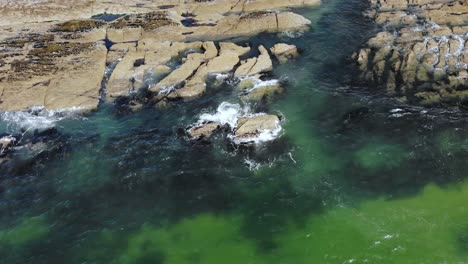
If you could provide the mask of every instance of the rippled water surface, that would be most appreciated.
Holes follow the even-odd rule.
[[[63,145],[37,162],[3,174],[0,179],[0,263],[201,263],[301,264],[321,263],[468,263],[468,184],[465,180],[468,172],[468,127],[464,113],[451,110],[426,109],[401,105],[371,87],[350,87],[354,73],[348,57],[375,31],[371,23],[359,15],[364,7],[359,0],[325,1],[320,8],[298,10],[314,22],[313,30],[295,38],[284,34],[259,36],[251,40],[252,46],[262,43],[269,47],[278,41],[296,44],[302,51],[301,59],[276,67],[273,75],[286,83],[286,92],[271,101],[251,106],[255,110],[284,116],[283,134],[276,140],[249,148],[234,148],[221,133],[210,144],[193,145],[178,137],[177,129],[195,123],[203,113],[213,113],[222,102],[240,104],[237,93],[228,83],[217,89],[211,87],[202,99],[179,104],[164,110],[148,109],[132,114],[120,114],[111,106],[103,105],[97,113],[84,117],[57,114],[43,117],[13,116],[5,113],[1,115],[0,132],[12,132],[26,125],[56,123]]]

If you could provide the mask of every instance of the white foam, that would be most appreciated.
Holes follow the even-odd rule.
[[[404,112],[404,110],[400,108],[396,108],[394,109],[393,109],[389,112],[393,113]]]
[[[244,79],[241,80],[252,80],[253,82],[253,87],[247,90],[246,92],[249,93],[253,91],[254,90],[264,87],[272,86],[276,86],[279,85],[279,80],[273,79],[264,81],[254,77],[248,77]]]
[[[198,121],[194,126],[195,127],[205,123],[212,122],[216,122],[222,125],[229,125],[231,129],[231,133],[227,136],[236,144],[255,143],[255,144],[270,141],[275,139],[281,134],[282,130],[281,123],[277,121],[274,129],[268,130],[264,130],[260,131],[257,135],[250,137],[236,137],[234,133],[239,118],[246,118],[259,116],[266,115],[265,113],[258,113],[254,114],[250,113],[250,108],[247,106],[242,107],[238,104],[234,104],[226,102],[222,102],[218,107],[215,113],[212,114],[208,113],[201,114]]]
[[[278,85],[279,83],[279,81],[274,79],[272,80],[265,81],[259,80],[257,81],[254,86],[254,90],[256,88],[268,86]]]
[[[262,166],[261,164],[253,160],[247,158],[245,159],[244,160],[244,164],[246,164],[250,171],[255,171],[259,170]]]
[[[254,136],[248,137],[236,137],[236,136],[232,134],[228,136],[236,144],[241,144],[252,143],[257,144],[265,142],[271,141],[279,137],[282,131],[282,128],[279,121],[277,121],[274,128],[270,130],[271,129],[260,130],[258,134]],[[246,117],[251,117],[261,115],[266,115],[262,113],[262,114],[251,115]]]
[[[198,123],[215,122],[222,123],[220,124],[224,125],[228,124],[231,128],[235,127],[239,118],[246,114],[250,111],[250,107],[242,107],[238,104],[234,104],[226,102],[222,102],[218,107],[216,113],[212,114],[206,113],[201,115]]]
[[[16,142],[16,138],[15,138],[11,136],[5,136],[1,138],[0,139],[0,155],[4,153],[7,148],[8,148],[10,144],[14,144]]]
[[[78,107],[60,109],[56,110],[47,110],[42,106],[36,106],[28,109],[28,111],[8,111],[0,113],[0,121],[6,123],[7,129],[11,132],[16,132],[21,129],[27,130],[34,129],[40,129],[45,128],[54,127],[56,123],[64,119],[75,117],[78,117],[82,109]]]
[[[158,95],[167,95],[176,89],[175,88],[174,86],[168,86],[170,87],[165,87],[158,92]]]
[[[232,75],[228,73],[213,73],[209,75],[213,75],[218,82],[220,82],[224,81],[230,77]]]
[[[304,33],[303,31],[283,31],[279,33],[278,36],[283,39],[288,39],[286,38],[292,39],[301,37],[305,34]]]

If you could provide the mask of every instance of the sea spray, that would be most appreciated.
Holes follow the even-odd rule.
[[[249,106],[247,105],[243,107],[238,104],[234,104],[226,102],[222,102],[218,107],[215,114],[206,113],[202,114],[199,119],[195,126],[199,126],[207,123],[214,122],[218,123],[222,125],[229,125],[231,131],[228,136],[235,144],[243,144],[252,143],[256,144],[258,143],[270,141],[275,139],[281,134],[282,130],[280,122],[276,122],[274,129],[267,129],[259,131],[256,135],[254,135],[247,137],[239,137],[235,135],[235,132],[238,127],[238,120],[241,118],[250,118],[267,115],[264,113],[258,113],[252,114]]]
[[[25,130],[44,129],[48,128],[53,127],[59,122],[65,119],[76,118],[85,118],[80,115],[82,109],[78,107],[58,109],[56,110],[47,110],[42,106],[30,107],[27,111],[8,111],[0,113],[0,120],[6,124],[6,132],[16,132],[20,130]]]

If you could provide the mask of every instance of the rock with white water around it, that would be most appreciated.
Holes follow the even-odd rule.
[[[281,130],[280,119],[275,115],[255,115],[257,116],[239,118],[237,122],[236,127],[234,131],[234,135],[233,139],[235,143],[241,144],[242,143],[259,142],[271,140],[275,138]]]
[[[0,138],[0,156],[1,156],[5,153],[12,147],[14,146],[14,145],[17,141],[17,139],[11,135],[7,135]]]
[[[254,78],[251,88],[246,88],[245,94],[241,95],[241,99],[245,101],[259,101],[270,98],[277,94],[281,94],[284,90],[284,89],[278,80],[273,80],[263,81]]]

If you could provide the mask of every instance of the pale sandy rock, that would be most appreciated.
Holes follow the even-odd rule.
[[[241,78],[239,77],[244,77],[248,76],[252,68],[253,68],[257,61],[257,58],[251,58],[241,62],[241,65],[237,68],[235,72],[235,76]]]
[[[452,28],[452,30],[454,34],[461,35],[466,34],[467,31],[468,33],[468,26],[456,26]]]
[[[281,12],[276,15],[277,17],[277,31],[294,30],[302,30],[307,28],[311,23],[311,21],[300,15],[290,12]]]
[[[193,60],[188,60],[178,68],[172,72],[166,77],[157,84],[149,89],[150,91],[154,92],[158,92],[164,89],[174,88],[179,85],[185,81],[199,68],[203,61],[199,59],[191,59]]]
[[[384,31],[386,32],[380,32],[373,38],[369,40],[368,44],[370,47],[377,48],[381,48],[381,47],[393,45],[394,40],[395,38],[392,33],[388,32]]]
[[[208,138],[212,136],[216,131],[220,129],[221,125],[221,124],[216,122],[212,122],[212,123],[203,124],[190,128],[187,132],[190,138],[193,139]]]
[[[111,29],[111,28],[107,30],[107,39],[108,39],[112,42],[116,43],[129,42],[134,42],[139,41],[142,37],[143,30],[140,28],[131,28],[115,29]]]
[[[85,19],[104,12],[116,14],[133,14],[158,10],[163,10],[180,15],[185,12],[193,13],[200,19],[207,17],[229,13],[238,13],[244,11],[255,11],[294,7],[309,5],[317,5],[321,2],[317,0],[277,0],[273,1],[261,0],[255,0],[251,1],[239,0],[195,1],[191,0],[182,2],[178,0],[170,0],[166,1],[156,0],[136,0],[123,2],[121,1],[91,0],[49,0],[47,1],[36,1],[32,2],[20,1],[14,1],[0,2],[0,14],[3,18],[0,23],[8,25],[29,22],[58,21],[64,21],[73,18]]]
[[[194,75],[181,89],[177,89],[168,96],[172,99],[177,98],[181,98],[186,100],[196,98],[202,95],[206,90],[206,81],[209,75],[215,73],[227,73],[233,71],[234,67],[239,63],[239,56],[235,52],[229,51],[222,54],[210,60],[205,64],[199,67],[197,71]]]
[[[105,28],[98,28],[90,31],[67,34],[56,33],[54,32],[56,39],[55,41],[58,42],[84,43],[93,42],[104,41],[106,38],[107,32]]]
[[[358,55],[357,61],[361,70],[363,71],[367,69],[368,66],[369,58],[370,49],[361,49]]]
[[[271,131],[277,129],[280,121],[276,115],[261,115],[257,116],[238,119],[234,135],[237,140],[243,139],[254,138],[258,136],[265,131]]]
[[[202,64],[209,60],[213,58],[218,54],[218,50],[213,42],[203,42],[202,48],[206,51],[203,53],[193,53],[188,55],[186,60],[180,67],[175,70],[153,87],[150,87],[150,91],[154,92],[158,92],[163,89],[174,88],[179,85],[188,80],[190,76],[197,72],[196,76],[193,78],[192,82],[190,82],[185,86],[191,87],[181,91],[180,90],[180,94],[184,93],[184,95],[191,93],[185,97],[194,97],[199,94],[200,94],[204,91],[206,87],[205,80],[208,73],[204,74],[206,70],[201,70],[197,71]],[[206,69],[206,66],[202,67]],[[188,89],[191,92],[187,92]],[[194,91],[196,91],[196,95]]]
[[[320,5],[321,1],[322,0],[296,0],[280,1],[262,0],[259,0],[255,1],[246,1],[243,10],[248,12],[262,10],[267,10],[284,8],[288,8],[294,6],[313,6]]]
[[[221,42],[220,44],[219,42],[220,48],[220,55],[223,55],[227,53],[233,53],[239,57],[244,55],[250,52],[251,48],[249,47],[243,47],[230,42]]]
[[[168,98],[173,99],[179,99],[179,98],[187,100],[197,98],[203,94],[206,90],[206,80],[209,74],[207,65],[203,63],[198,69],[192,78],[181,88],[174,91],[168,95]]]
[[[114,70],[109,80],[106,91],[106,100],[111,101],[120,96],[125,96],[134,90],[133,83],[133,77],[135,62],[144,60],[145,56],[145,52],[129,51],[124,57],[118,64]]]
[[[240,78],[255,75],[262,73],[271,71],[273,69],[273,65],[269,54],[267,50],[261,44],[259,47],[260,55],[256,58],[252,58],[242,62],[242,64],[237,68],[235,72],[235,76]]]
[[[276,57],[280,63],[284,63],[295,58],[299,55],[298,52],[297,47],[293,45],[289,45],[284,43],[279,43],[274,46],[270,49],[271,51]]]
[[[226,73],[231,72],[234,68],[239,62],[239,56],[234,53],[228,52],[226,53],[219,55],[221,56],[216,57],[209,61],[207,65],[209,74],[210,73]]]
[[[285,90],[277,80],[263,81],[261,81],[257,79],[253,84],[253,86],[247,90],[247,93],[241,96],[241,99],[247,101],[259,101],[273,96],[281,93]]]
[[[0,40],[17,36],[19,32],[29,32],[43,35],[52,34],[55,40],[46,40],[52,44],[48,46],[53,57],[54,64],[29,65],[25,55],[32,50],[36,50],[34,41],[27,41],[19,55],[0,62],[0,109],[20,109],[35,105],[44,105],[51,108],[77,106],[92,110],[97,106],[100,85],[106,64],[118,63],[110,78],[106,92],[108,101],[145,86],[146,76],[153,74],[167,74],[168,69],[165,65],[175,57],[192,48],[195,52],[187,56],[187,61],[153,87],[153,91],[182,85],[188,97],[197,96],[206,90],[206,78],[211,73],[224,73],[232,71],[239,63],[239,57],[248,53],[251,48],[238,46],[232,43],[220,43],[220,52],[212,41],[241,36],[250,36],[262,32],[276,32],[286,30],[302,30],[310,26],[310,21],[299,15],[292,12],[279,12],[271,10],[290,7],[319,4],[318,0],[289,0],[267,1],[263,0],[241,1],[235,0],[201,1],[189,0],[183,3],[175,0],[162,1],[156,0],[137,0],[129,2],[111,2],[103,0],[49,0],[35,1],[27,4],[23,1],[8,1],[8,6],[0,1]],[[74,44],[78,45],[98,42],[106,38],[114,44],[107,53],[103,43],[96,44],[96,48],[90,51],[83,49],[83,54],[94,54],[97,63],[91,63],[89,58],[78,51],[62,56],[64,46]],[[244,65],[238,68],[249,66],[246,75],[253,75],[271,70],[271,60],[267,51],[261,46],[261,56],[250,61],[253,65]],[[104,12],[127,15],[110,23],[89,19],[93,16]],[[180,23],[185,13],[193,13],[197,26],[188,28]],[[26,71],[23,76],[34,75],[28,81],[18,74],[24,67]],[[14,61],[15,74],[9,68]],[[76,85],[69,83],[68,78],[73,79]],[[70,66],[72,60],[79,65]],[[66,86],[71,88],[62,89],[58,86]],[[65,42],[69,44],[54,44],[59,42]],[[205,53],[197,53],[201,48]],[[201,39],[208,41],[203,42],[197,41]],[[85,80],[86,75],[92,76]]]
[[[379,85],[383,84],[394,94],[398,96],[411,94],[423,104],[430,104],[442,101],[453,103],[467,97],[466,83],[461,73],[466,70],[468,63],[468,55],[466,55],[467,30],[466,21],[468,21],[468,1],[434,0],[369,0],[372,11],[367,13],[373,17],[378,24],[388,31],[379,32],[375,37],[368,41],[367,46],[362,49],[360,55],[366,56],[355,56],[363,77],[369,82]],[[375,58],[364,66],[363,60],[367,62],[369,58]],[[388,61],[389,49],[393,51]],[[362,50],[368,50],[366,55]],[[432,93],[435,89],[438,93]]]
[[[165,51],[170,48],[173,43],[170,41],[160,41],[152,39],[145,38],[140,40],[139,39],[137,46],[138,51],[151,51],[155,52],[161,50],[165,50]],[[201,42],[200,45],[201,47]]]
[[[109,51],[107,55],[106,64],[109,65],[115,63],[116,63],[125,56],[126,51]]]
[[[210,41],[211,42],[205,42],[202,44],[202,48],[203,48],[205,52],[203,53],[194,53],[190,54],[187,56],[187,60],[199,60],[206,61],[211,59],[217,56],[218,52],[218,50],[214,42]]]
[[[112,51],[125,51],[123,52],[131,51],[135,52],[136,50],[136,42],[130,42],[128,43],[120,43],[112,45],[109,50]]]
[[[27,73],[22,73],[22,77],[16,76],[12,72],[9,78],[0,82],[0,86],[3,91],[0,96],[0,110],[23,110],[32,106],[43,106],[47,109],[52,110],[67,108],[78,108],[82,111],[88,111],[96,109],[98,104],[100,87],[102,81],[106,63],[107,50],[103,44],[96,44],[83,49],[77,54],[65,54],[61,57],[53,58],[55,67],[60,67],[61,70],[57,72],[48,70],[43,68],[34,68],[34,65],[26,66],[28,70],[33,70],[35,71],[28,73],[28,77],[24,76]]]
[[[272,71],[273,67],[271,59],[269,54],[267,50],[261,45],[259,47],[260,54],[255,64],[249,72],[249,75],[255,75],[261,73]]]

